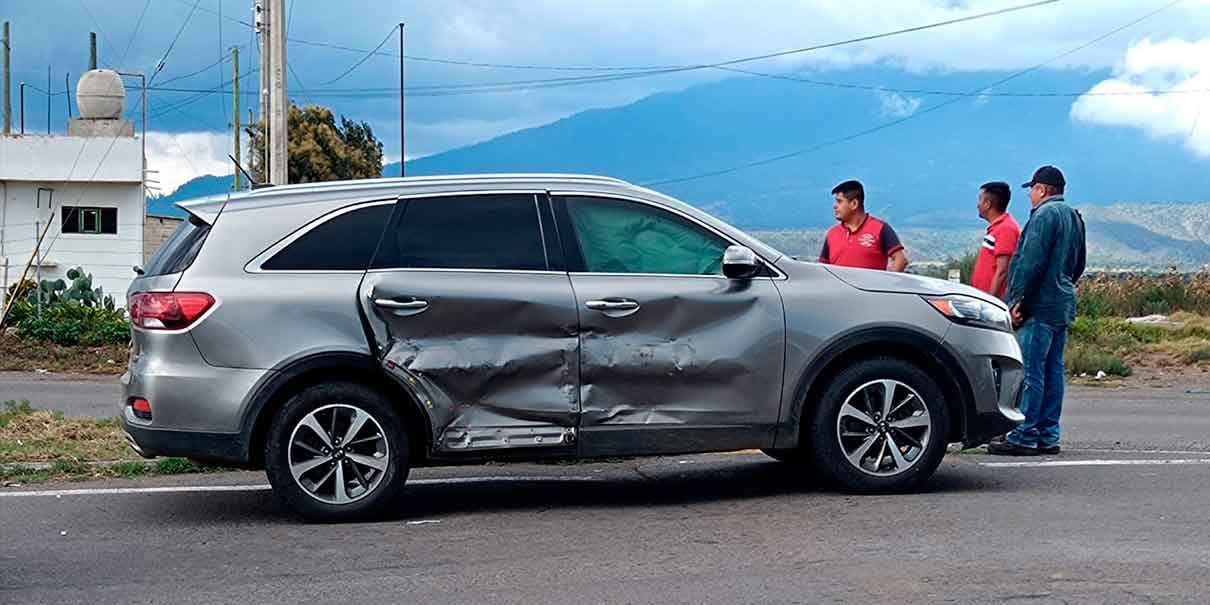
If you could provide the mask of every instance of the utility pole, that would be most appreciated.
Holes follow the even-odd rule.
[[[11,63],[10,58],[11,48],[10,23],[6,20],[3,25],[2,53],[3,57],[3,74],[2,78],[3,94],[3,135],[11,135],[12,125],[11,81]]]
[[[269,5],[270,42],[272,62],[270,88],[270,168],[269,172],[270,182],[275,185],[283,185],[288,183],[288,98],[286,92],[286,23],[285,0],[266,0]]]
[[[96,70],[98,65],[97,42],[97,36],[96,32],[90,32],[90,53],[89,70]]]
[[[270,149],[269,138],[270,134],[269,103],[270,75],[272,62],[271,49],[269,42],[269,33],[268,10],[265,4],[265,0],[255,0],[255,23],[257,27],[260,60],[259,75],[259,120],[262,130],[262,152],[259,161],[262,171],[261,182],[268,182]]]
[[[242,177],[241,168],[241,138],[240,91],[240,71],[239,48],[235,46],[232,50],[234,70],[233,86],[234,118],[234,155],[236,166],[234,172],[234,190],[239,192],[242,188],[241,181]]]
[[[403,67],[404,60],[403,55],[403,22],[399,22],[399,175],[406,178],[408,174],[408,114],[404,107],[404,100],[408,92],[404,90]]]

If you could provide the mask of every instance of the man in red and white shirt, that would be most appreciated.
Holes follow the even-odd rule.
[[[1011,195],[1011,187],[1005,182],[991,182],[981,185],[978,204],[978,210],[981,217],[989,223],[976,263],[971,280],[971,286],[1002,299],[1007,292],[1011,259],[1016,252],[1021,232],[1019,224],[1007,211]]]
[[[888,261],[892,263],[891,270],[902,273],[908,265],[905,250],[893,228],[888,224],[868,214],[864,207],[864,189],[861,183],[854,179],[840,184],[833,189],[835,218],[841,223],[827,232],[819,260],[823,263],[849,267],[884,270],[888,270]]]

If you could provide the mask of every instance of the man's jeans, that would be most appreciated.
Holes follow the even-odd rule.
[[[1024,388],[1020,410],[1025,417],[1025,422],[1009,434],[1007,440],[1014,444],[1025,447],[1046,447],[1058,445],[1060,438],[1060,419],[1065,389],[1065,375],[1064,352],[1067,336],[1067,327],[1051,325],[1030,319],[1018,332],[1024,363]]]

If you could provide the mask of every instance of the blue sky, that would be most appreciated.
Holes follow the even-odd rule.
[[[351,118],[369,122],[385,145],[388,160],[400,158],[398,104],[391,92],[346,94],[345,89],[389,89],[398,86],[398,62],[393,56],[373,56],[341,80],[328,84],[365,55],[332,46],[370,49],[388,37],[382,52],[396,55],[399,41],[389,33],[400,20],[407,23],[408,86],[418,92],[408,100],[408,156],[426,155],[550,121],[587,109],[622,105],[657,92],[728,77],[727,72],[709,70],[566,87],[446,96],[420,96],[423,87],[581,76],[598,72],[465,66],[427,60],[577,67],[691,65],[777,51],[932,22],[1027,3],[1023,0],[658,0],[437,0],[408,2],[289,0],[289,91],[294,102],[324,104]],[[4,18],[13,21],[14,80],[45,88],[48,65],[54,90],[62,90],[67,72],[75,79],[86,68],[88,31],[98,31],[102,67],[151,72],[167,52],[158,85],[195,90],[215,89],[232,77],[229,61],[205,70],[240,45],[244,73],[256,68],[258,56],[250,28],[252,0],[199,0],[145,0],[4,0]],[[1167,0],[1065,0],[1020,12],[882,40],[743,65],[770,73],[802,69],[841,77],[847,67],[875,63],[925,73],[1019,69],[1041,61],[1167,4]],[[1210,84],[1200,68],[1210,65],[1210,0],[1188,0],[1051,67],[1062,70],[1102,70],[1114,75],[1097,86],[1107,91]],[[166,190],[198,173],[226,172],[231,95],[208,94],[183,107],[175,104],[198,95],[165,91],[153,93],[149,162],[162,171]],[[1210,111],[1201,129],[1200,95],[1176,95],[1179,99],[1122,96],[1077,99],[1068,110],[1075,119],[1145,130],[1155,136],[1182,138],[1191,153],[1210,156]],[[27,129],[45,131],[46,99],[27,90]],[[919,106],[917,98],[888,96],[889,111],[909,113]],[[64,97],[52,99],[52,126],[61,131],[67,109]],[[255,90],[256,76],[245,79],[245,90]],[[245,107],[255,107],[254,97],[245,97]]]

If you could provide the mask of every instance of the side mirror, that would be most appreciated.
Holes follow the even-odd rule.
[[[725,251],[723,259],[723,272],[726,277],[733,279],[744,279],[753,277],[760,271],[761,265],[754,251],[744,246],[733,245],[728,247]]]

